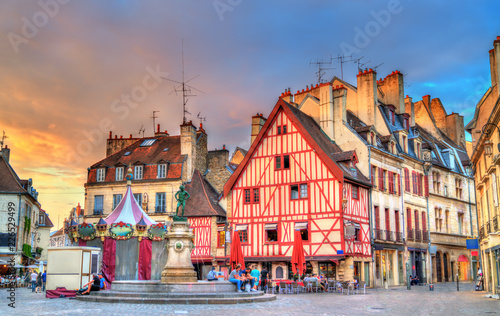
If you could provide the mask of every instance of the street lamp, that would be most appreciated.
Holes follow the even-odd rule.
[[[430,282],[428,279],[429,289],[432,292],[434,288],[432,282],[433,282],[432,273],[432,262],[431,249],[430,226],[429,203],[429,195],[428,193],[426,197],[427,211],[427,220],[428,248],[429,261],[430,275]],[[431,157],[431,148],[427,147],[422,149],[424,160],[424,172],[427,178],[426,181],[428,181],[428,174],[432,166]],[[428,188],[428,183],[427,186]]]
[[[498,131],[499,139],[500,137],[500,128],[496,125],[492,123],[488,123],[483,126],[482,131],[484,135],[488,138],[492,135],[495,129],[499,130]],[[493,143],[489,140],[488,140],[484,142],[485,151],[486,155],[491,156],[492,154]],[[498,150],[500,151],[500,142],[496,145],[498,146]]]

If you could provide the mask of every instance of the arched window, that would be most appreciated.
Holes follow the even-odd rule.
[[[283,279],[283,268],[280,266],[279,265],[276,269],[276,279]]]

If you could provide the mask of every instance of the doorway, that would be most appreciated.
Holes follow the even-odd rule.
[[[442,253],[438,252],[436,254],[436,274],[437,282],[442,282],[442,267],[441,254]]]
[[[445,282],[449,282],[448,265],[448,259],[449,255],[445,253],[443,256],[444,276],[444,278]]]

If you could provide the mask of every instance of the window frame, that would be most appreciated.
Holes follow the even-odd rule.
[[[309,197],[309,192],[308,183],[293,183],[295,184],[290,184],[290,200],[307,200]],[[303,191],[302,190],[303,186],[306,186],[307,190],[307,196],[304,197],[302,194]],[[297,187],[297,196],[295,199],[292,194],[294,186],[295,187]]]
[[[142,180],[143,178],[144,170],[144,166],[142,165],[135,165],[134,168],[134,180]],[[139,173],[140,177],[138,175]]]
[[[351,188],[352,186],[351,193],[351,198],[354,200],[359,200],[359,186],[352,185]],[[355,193],[356,191],[356,195]]]
[[[290,168],[290,155],[288,154],[286,154],[281,155],[275,155],[275,171],[282,170],[289,170]],[[285,165],[286,163],[287,165],[287,166]]]
[[[94,196],[93,215],[103,215],[104,211],[104,195],[96,195]],[[97,204],[97,198],[100,198],[101,200],[100,209],[96,208]]]
[[[113,210],[118,206],[123,198],[123,194],[113,194]],[[118,196],[119,198],[119,199],[117,203]]]
[[[279,241],[279,224],[277,223],[264,223],[267,224],[276,224],[276,229],[265,229],[264,244],[269,244],[278,243]],[[275,231],[276,233],[276,240],[269,241],[268,234],[269,231]]]
[[[248,242],[248,226],[247,228],[243,230],[239,230],[238,233],[238,235],[240,239],[240,243],[245,244],[249,243]],[[244,236],[246,236],[246,240],[242,240],[243,235]],[[244,235],[243,233],[244,231]]]
[[[155,201],[155,213],[166,213],[166,192],[156,192]],[[164,197],[164,199],[158,198],[162,196]],[[159,201],[163,201],[163,203],[158,203]],[[160,212],[159,210],[160,207]]]
[[[115,181],[123,181],[124,179],[124,167],[115,167]],[[120,177],[117,176],[121,175],[120,176]]]
[[[157,178],[160,179],[165,179],[167,175],[167,165],[166,163],[162,163],[157,165]]]
[[[105,181],[106,173],[106,168],[102,167],[103,168],[97,168],[96,175],[96,182],[103,182]]]
[[[139,207],[140,205],[142,209],[142,193],[134,193],[133,196],[137,204],[139,204]],[[140,196],[140,201],[137,200],[136,196]]]

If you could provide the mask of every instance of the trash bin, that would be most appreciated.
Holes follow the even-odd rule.
[[[434,291],[434,289],[433,284],[429,284],[429,289],[430,291]]]

